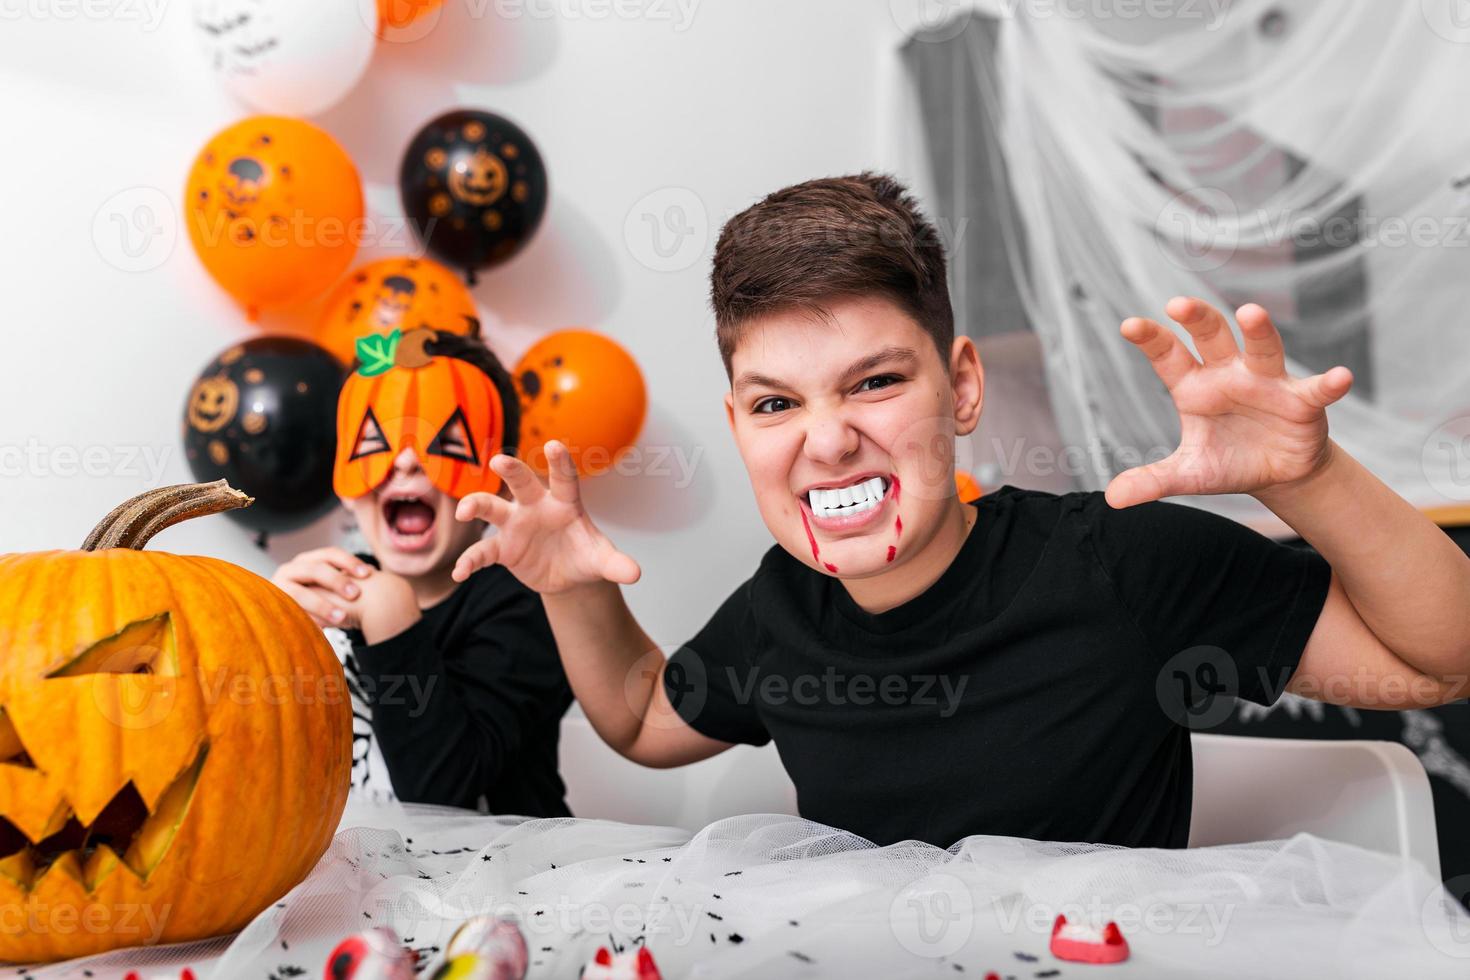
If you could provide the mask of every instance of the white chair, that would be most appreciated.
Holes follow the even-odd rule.
[[[1414,755],[1400,744],[1370,741],[1324,741],[1197,735],[1193,737],[1195,775],[1190,847],[1285,838],[1300,832],[1418,860],[1438,876],[1439,862],[1432,801],[1426,773]],[[759,748],[739,746],[708,760],[679,769],[657,770],[637,766],[610,750],[578,711],[563,720],[560,759],[570,807],[575,815],[697,830],[722,817],[743,813],[796,813],[796,793],[772,744]]]
[[[1301,832],[1419,861],[1437,878],[1440,870],[1433,803],[1427,774],[1415,755],[1403,745],[1384,741],[1339,741],[1200,735],[1192,736],[1195,771],[1190,847],[1285,838]]]

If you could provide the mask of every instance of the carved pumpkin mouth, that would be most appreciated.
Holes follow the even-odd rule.
[[[201,745],[192,763],[163,791],[151,813],[130,779],[89,823],[81,823],[69,803],[64,803],[40,840],[33,840],[0,814],[0,874],[28,891],[55,868],[79,881],[89,892],[121,863],[144,881],[166,854],[189,808],[208,750],[207,741]],[[0,764],[29,766],[29,760],[24,751]]]

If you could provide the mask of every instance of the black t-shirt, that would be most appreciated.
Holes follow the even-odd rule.
[[[1326,597],[1331,570],[1319,555],[1281,545],[1230,520],[1189,507],[1157,502],[1114,511],[1099,493],[1046,494],[1007,486],[978,500],[978,518],[954,561],[927,591],[890,611],[869,615],[840,584],[774,547],[695,638],[673,655],[664,681],[671,700],[690,726],[716,740],[759,745],[773,739],[797,790],[801,815],[884,844],[911,838],[945,846],[973,834],[1179,848],[1187,843],[1193,785],[1189,731],[1223,721],[1235,695],[1263,704],[1274,702],[1294,672]]]
[[[372,731],[388,768],[395,795],[402,801],[485,808],[494,813],[546,817],[570,815],[558,769],[557,748],[561,719],[573,699],[540,598],[498,564],[480,569],[405,631],[380,643],[367,645],[360,631],[348,630],[361,687],[372,711]]]

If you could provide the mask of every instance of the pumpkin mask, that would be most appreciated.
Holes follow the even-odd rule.
[[[338,400],[338,437],[333,486],[339,497],[354,498],[370,493],[387,479],[398,454],[412,448],[431,483],[450,497],[459,498],[473,492],[497,492],[502,481],[488,463],[503,448],[504,414],[500,393],[491,378],[472,363],[456,357],[430,355],[424,348],[438,336],[431,330],[422,329],[359,337],[355,345],[360,366],[345,382]]]

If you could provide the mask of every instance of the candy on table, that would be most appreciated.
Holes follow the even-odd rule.
[[[585,965],[580,980],[662,980],[650,950],[640,946],[637,951],[615,954],[604,947],[600,947],[591,963]]]
[[[527,970],[529,957],[526,943],[519,927],[514,921],[489,915],[470,918],[458,928],[446,946],[444,963],[434,972],[434,980],[523,980]]]
[[[416,955],[401,944],[396,934],[387,927],[380,926],[347,937],[329,955],[324,971],[325,980],[414,980]]]
[[[1050,944],[1051,953],[1059,959],[1075,962],[1099,964],[1116,963],[1127,959],[1130,952],[1128,944],[1115,923],[1110,921],[1101,931],[1086,925],[1069,923],[1064,915],[1058,915],[1053,928]]]
[[[177,975],[171,974],[163,974],[149,975],[148,980],[196,980],[196,975],[191,968],[185,967]],[[137,971],[130,971],[124,975],[124,980],[144,980],[143,976]]]

